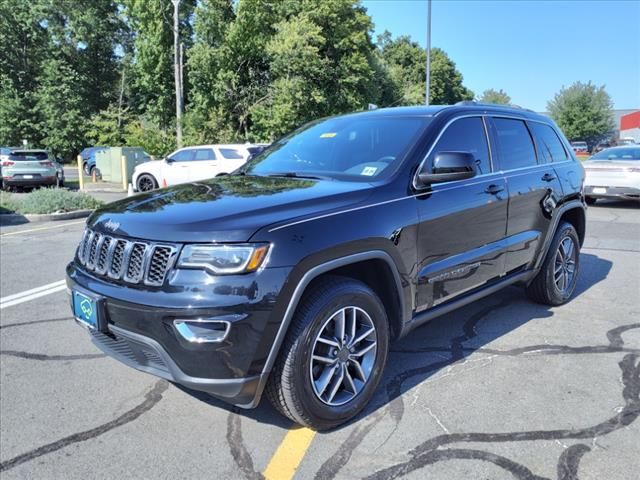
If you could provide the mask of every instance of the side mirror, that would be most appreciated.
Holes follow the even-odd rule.
[[[470,178],[476,175],[476,164],[474,156],[468,152],[438,152],[434,159],[432,168],[425,164],[417,176],[420,184],[427,186],[433,183],[445,182],[465,179]]]
[[[173,158],[167,157],[164,159],[166,163],[170,164],[176,161]]]

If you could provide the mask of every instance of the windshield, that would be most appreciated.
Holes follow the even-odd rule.
[[[355,115],[328,119],[310,123],[275,143],[248,163],[245,173],[256,175],[312,176],[350,181],[372,181],[387,177],[393,173],[417,138],[431,120],[427,117],[379,117]]]
[[[590,158],[596,160],[640,160],[640,147],[631,147],[629,148],[619,148],[603,150]]]

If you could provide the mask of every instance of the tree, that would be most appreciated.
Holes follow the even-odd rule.
[[[80,81],[80,74],[72,68],[64,55],[60,53],[45,62],[42,67],[42,72],[39,78],[39,89],[35,92],[36,106],[41,118],[39,126],[43,135],[41,142],[43,146],[50,149],[55,153],[68,158],[80,152],[84,145],[88,114],[87,104],[85,100],[77,86]]]
[[[497,91],[498,90],[492,89],[486,89],[479,98],[478,101],[482,103],[494,104],[503,105],[507,105],[511,104],[511,97],[505,92],[501,89]]]
[[[583,140],[590,144],[594,143],[611,132],[615,127],[613,119],[612,102],[610,97],[603,86],[598,87],[590,82],[586,83],[576,82],[570,86],[562,88],[546,106],[551,116],[562,130],[569,140]]]
[[[387,69],[392,80],[396,86],[394,104],[403,105],[425,104],[425,75],[426,51],[406,35],[393,40],[389,32],[385,32],[378,39],[378,44],[381,60]],[[463,76],[456,68],[455,64],[444,51],[438,48],[431,48],[431,71],[430,104],[452,104],[462,100],[469,100],[473,98],[473,93],[463,85]]]
[[[139,114],[143,114],[164,129],[175,124],[175,88],[173,46],[174,39],[172,22],[173,14],[173,6],[170,1],[124,0],[125,12],[131,29],[135,32],[134,45],[134,59],[132,67],[133,87],[131,105]],[[179,36],[189,45],[186,39],[191,39],[191,27],[189,23],[195,1],[181,1]]]

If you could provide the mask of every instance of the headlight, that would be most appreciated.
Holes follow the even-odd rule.
[[[178,267],[197,268],[205,269],[215,274],[228,274],[252,272],[258,269],[263,262],[269,249],[268,245],[186,245],[183,249],[178,262]]]

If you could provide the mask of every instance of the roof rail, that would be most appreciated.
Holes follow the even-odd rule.
[[[493,107],[514,108],[531,112],[536,114],[536,112],[530,109],[522,107],[516,104],[505,104],[507,105],[500,104],[496,104],[479,102],[474,100],[466,100],[460,101],[455,103],[456,106],[480,106]]]

